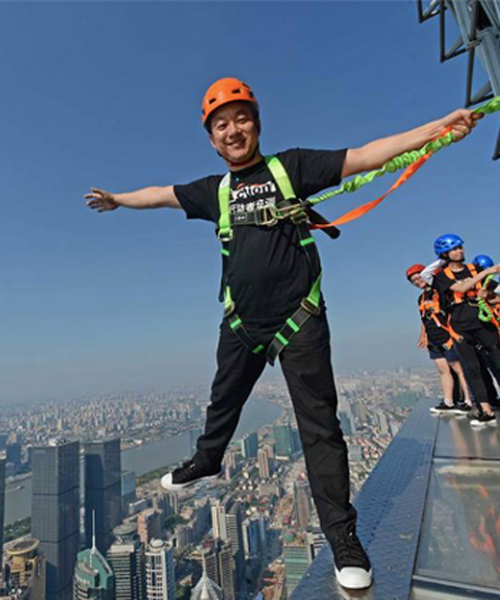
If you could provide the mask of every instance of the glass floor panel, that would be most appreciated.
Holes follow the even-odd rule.
[[[458,584],[478,586],[496,591],[500,590],[500,461],[443,461],[435,462],[432,468],[429,488],[417,557],[415,575]]]

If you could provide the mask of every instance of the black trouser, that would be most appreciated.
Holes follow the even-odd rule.
[[[487,387],[485,383],[483,372],[484,367],[481,363],[477,346],[480,345],[488,355],[488,357],[495,369],[500,370],[500,338],[497,330],[494,326],[486,324],[480,324],[477,329],[465,331],[461,331],[457,328],[457,332],[464,338],[462,342],[456,344],[456,348],[468,383],[470,387],[476,403],[488,403],[490,398]]]
[[[293,404],[303,448],[312,493],[319,515],[321,526],[328,540],[333,541],[338,524],[356,521],[356,512],[349,500],[349,477],[347,449],[336,413],[337,397],[331,363],[330,334],[325,316],[313,316],[296,335],[280,355],[281,366]],[[265,354],[253,355],[223,321],[217,354],[218,369],[212,387],[211,402],[207,409],[207,417],[204,434],[198,439],[197,454],[201,459],[205,457],[217,464],[222,461],[224,452],[236,429],[243,406],[266,365]],[[273,335],[269,334],[257,340],[262,343],[269,342]]]

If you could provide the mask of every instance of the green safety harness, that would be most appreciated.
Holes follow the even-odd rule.
[[[217,234],[222,244],[223,268],[222,286],[224,305],[224,315],[230,327],[244,345],[254,354],[259,354],[265,350],[265,346],[252,338],[237,313],[227,280],[228,263],[231,256],[230,246],[234,236],[234,228],[245,225],[264,226],[276,226],[279,220],[288,219],[296,226],[300,244],[306,255],[314,282],[307,296],[303,298],[298,309],[286,320],[282,328],[277,332],[268,346],[266,354],[267,361],[273,366],[281,351],[289,344],[291,340],[302,328],[312,315],[319,315],[321,311],[321,270],[319,256],[315,244],[315,239],[310,233],[306,204],[298,200],[288,175],[280,160],[275,156],[265,156],[264,160],[283,197],[277,206],[267,205],[263,207],[255,207],[253,211],[242,213],[232,213],[229,207],[231,174],[227,173],[220,183],[218,191],[220,214]]]

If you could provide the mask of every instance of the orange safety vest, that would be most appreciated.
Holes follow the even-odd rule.
[[[425,293],[422,294],[419,305],[419,309],[422,319],[429,318],[433,320],[438,327],[446,331],[450,336],[451,340],[444,345],[448,350],[453,345],[453,341],[461,342],[463,338],[453,330],[449,322],[449,317],[447,323],[443,323],[438,317],[439,314],[446,316],[440,305],[439,293],[434,288],[432,298],[428,299],[425,299]]]
[[[467,301],[473,300],[477,298],[478,293],[482,286],[481,282],[478,282],[472,289],[464,293],[462,292],[452,292],[453,296],[453,303],[454,305],[463,303]],[[457,281],[456,276],[449,266],[443,269],[443,273],[452,281]],[[478,275],[476,268],[473,264],[467,264],[466,266],[469,270],[473,278]]]

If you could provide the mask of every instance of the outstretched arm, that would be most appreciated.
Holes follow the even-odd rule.
[[[121,206],[129,208],[138,209],[159,208],[163,207],[172,208],[182,208],[174,192],[173,186],[165,187],[149,187],[128,193],[116,194],[97,188],[91,188],[91,192],[84,195],[87,200],[87,206],[99,212],[111,211]]]
[[[485,269],[476,276],[456,283],[452,285],[449,289],[454,292],[464,293],[470,290],[479,282],[483,281],[488,275],[492,274],[496,274],[500,273],[500,265],[495,265],[495,266]]]
[[[348,150],[345,159],[342,174],[343,178],[363,172],[380,168],[388,161],[402,153],[420,148],[427,143],[440,136],[447,127],[453,126],[451,131],[454,136],[454,141],[458,141],[468,135],[477,122],[483,115],[464,109],[458,109],[443,118],[405,132],[377,140],[358,148]]]

